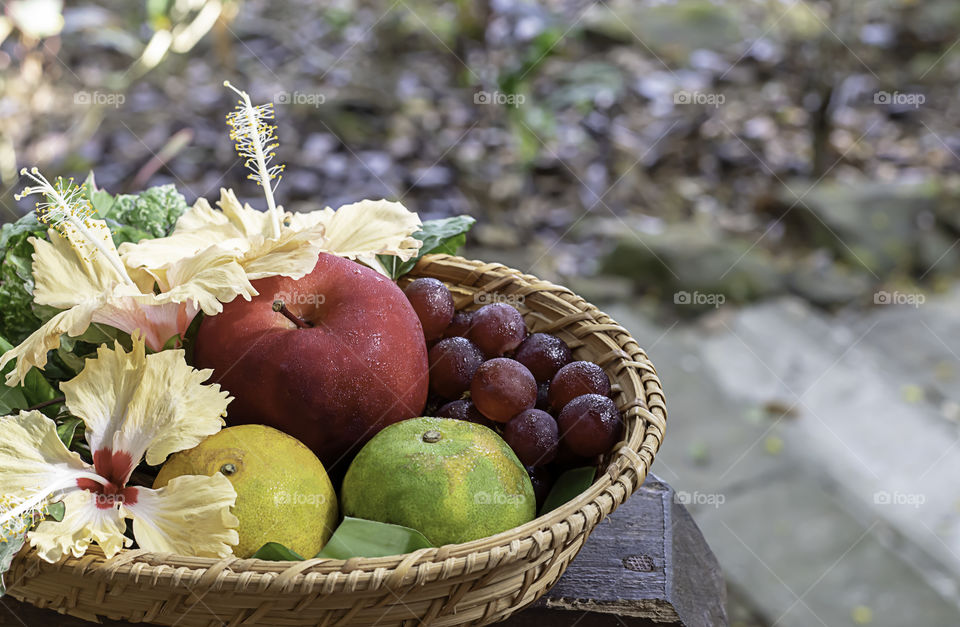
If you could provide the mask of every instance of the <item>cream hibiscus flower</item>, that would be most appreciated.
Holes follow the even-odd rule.
[[[278,238],[271,235],[273,227],[268,215],[238,201],[233,191],[222,189],[217,211],[203,198],[179,218],[172,233],[168,237],[121,244],[119,251],[123,262],[129,267],[154,274],[161,264],[177,263],[210,247],[234,256],[250,280],[276,275],[300,278],[314,269],[319,252],[325,252],[361,261],[385,273],[377,261],[377,255],[395,255],[405,262],[419,253],[421,242],[411,235],[422,226],[419,217],[396,202],[366,200],[344,206],[335,211],[331,208],[305,213],[285,213]]]
[[[183,334],[199,310],[211,316],[222,310],[222,304],[240,295],[247,299],[256,294],[243,269],[236,263],[234,256],[214,247],[156,265],[150,272],[128,270],[112,241],[109,229],[104,221],[91,218],[92,210],[78,186],[59,180],[53,185],[35,169],[21,172],[37,183],[36,187],[27,187],[19,197],[37,193],[45,198],[36,205],[39,218],[50,225],[49,241],[31,237],[33,247],[34,302],[61,310],[21,343],[0,357],[0,368],[14,359],[18,363],[5,379],[8,385],[20,384],[32,366],[43,368],[47,361],[47,352],[58,347],[61,335],[80,336],[91,324],[102,323],[130,333],[140,330],[150,349],[160,350],[172,336]]]
[[[237,518],[230,512],[237,495],[229,480],[220,473],[211,476],[183,475],[158,490],[129,484],[132,472],[141,461],[158,466],[173,452],[189,449],[221,429],[229,398],[216,384],[204,384],[213,371],[197,371],[186,364],[182,350],[169,350],[146,356],[143,339],[136,334],[129,354],[117,343],[114,349],[102,346],[77,377],[61,385],[69,411],[83,421],[94,464],[88,464],[61,442],[53,421],[35,410],[0,418],[0,491],[19,504],[0,515],[0,526],[57,501],[66,507],[62,521],[42,521],[27,537],[43,559],[53,563],[67,555],[82,556],[92,543],[97,543],[109,559],[132,541],[124,535],[127,518],[133,519],[133,534],[140,549],[196,556],[224,557],[232,554],[231,546],[238,543]]]

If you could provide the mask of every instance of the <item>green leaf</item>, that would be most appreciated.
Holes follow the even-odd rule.
[[[188,208],[186,201],[173,184],[167,184],[150,188],[138,194],[126,194],[115,196],[115,201],[110,210],[104,217],[109,221],[113,221],[131,228],[120,234],[127,241],[137,241],[144,238],[162,237],[169,233],[177,220]]]
[[[442,248],[451,249],[450,241],[468,232],[476,221],[473,217],[463,215],[442,219],[424,222],[420,230],[413,236],[422,241],[421,255],[436,252]]]
[[[303,561],[305,558],[281,544],[273,542],[268,542],[255,552],[252,557],[258,559],[276,561]]]
[[[87,191],[87,195],[94,210],[94,214],[97,219],[103,219],[108,215],[115,202],[114,196],[102,189],[98,189],[95,182],[94,173],[90,172],[83,185],[84,185]]]
[[[72,370],[75,374],[80,372],[84,368],[85,361],[83,358],[74,354],[63,346],[60,346],[57,350],[57,354],[66,366]]]
[[[100,323],[94,322],[81,335],[74,337],[70,337],[64,334],[61,338],[61,345],[66,345],[70,351],[74,350],[74,343],[79,342],[84,342],[95,345],[106,344],[111,347],[117,339],[124,340],[124,346],[129,346],[129,334],[114,327]],[[69,340],[73,343],[67,345],[65,340]]]
[[[475,223],[475,219],[469,216],[462,215],[443,219],[431,220],[423,223],[420,230],[412,235],[423,243],[417,256],[407,262],[401,262],[396,256],[388,255],[379,255],[378,259],[394,280],[409,272],[420,258],[427,254],[455,254],[466,243],[466,234]]]
[[[180,334],[176,334],[168,338],[161,350],[165,350],[178,348],[182,346],[182,340]]]
[[[6,592],[3,576],[10,569],[13,559],[24,545],[28,531],[25,530],[19,534],[0,540],[0,599],[4,596]]]
[[[37,405],[53,399],[57,396],[56,390],[44,377],[39,369],[33,368],[26,375],[23,386],[25,399],[29,406]]]
[[[577,497],[592,485],[596,472],[595,467],[582,467],[566,471],[558,478],[547,497],[538,515],[543,515],[561,506]]]
[[[30,406],[27,402],[21,387],[12,388],[7,386],[0,380],[0,415],[4,416],[14,413],[20,409],[24,409]]]
[[[37,220],[35,214],[31,213],[12,223],[4,224],[0,232],[0,335],[18,344],[43,323],[33,310],[33,296],[32,255],[35,249],[29,240],[33,237],[46,238],[46,226]]]
[[[66,447],[69,449],[72,445],[76,430],[82,421],[78,418],[70,416],[64,419],[57,427],[57,434]]]
[[[60,522],[63,520],[65,513],[65,504],[61,501],[59,502],[53,503],[47,506],[45,510],[48,517],[52,518],[55,522]]]
[[[122,225],[112,220],[106,220],[106,222],[111,228],[112,234],[112,238],[115,244],[119,245],[126,242],[135,243],[145,239],[153,239],[154,236],[150,233],[141,229],[127,225]]]
[[[354,557],[379,557],[403,554],[423,548],[429,548],[433,546],[421,533],[408,527],[349,517],[345,517],[323,550],[317,554],[316,558],[347,559]]]
[[[0,380],[0,415],[6,415],[52,399],[56,397],[56,391],[44,377],[38,369],[31,369],[28,373],[22,386],[12,387],[6,386]],[[0,354],[9,350],[14,347],[1,336],[0,339]],[[3,377],[15,367],[15,363],[9,362],[0,373]]]

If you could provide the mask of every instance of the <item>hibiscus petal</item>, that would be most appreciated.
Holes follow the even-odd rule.
[[[191,448],[221,428],[229,399],[218,385],[202,385],[212,374],[211,370],[198,371],[186,365],[183,350],[167,350],[146,356],[143,338],[134,335],[132,350],[128,354],[118,342],[113,350],[101,345],[96,358],[88,360],[83,371],[73,379],[60,385],[68,408],[85,422],[87,441],[97,461],[98,452],[104,455],[103,469],[97,468],[118,485],[124,484],[134,466],[145,456],[148,464],[155,465],[162,463],[170,453]]]
[[[35,302],[61,309],[72,307],[88,299],[109,290],[115,285],[126,281],[110,263],[102,263],[102,255],[79,255],[70,239],[61,236],[51,228],[47,234],[51,241],[35,238],[30,239],[34,249],[32,269],[35,281],[33,293]],[[108,246],[113,247],[112,240]]]
[[[159,465],[172,453],[192,448],[208,436],[218,432],[225,423],[223,417],[232,398],[216,384],[204,384],[214,374],[211,369],[197,370],[186,364],[183,350],[167,350],[147,356],[147,366],[142,383],[128,408],[128,424],[124,432],[129,431],[145,444],[145,460],[150,465]],[[141,434],[152,430],[148,444]]]
[[[247,205],[241,205],[234,192],[229,189],[221,188],[221,196],[218,204],[224,215],[247,239],[257,235],[266,236],[272,233],[271,218],[267,212],[258,211]]]
[[[145,276],[153,277],[164,294],[173,294],[176,299],[192,298],[206,314],[215,314],[222,310],[220,303],[232,300],[238,294],[248,298],[256,293],[249,281],[277,275],[299,278],[309,273],[315,266],[319,252],[326,251],[349,258],[359,258],[374,267],[376,254],[395,255],[406,261],[419,251],[422,242],[411,236],[421,225],[419,218],[399,203],[386,201],[364,201],[342,207],[336,212],[329,208],[308,213],[288,214],[279,236],[274,238],[270,215],[240,203],[233,191],[222,188],[218,213],[202,200],[180,218],[171,236],[120,246],[123,259],[142,288],[148,281]],[[226,259],[202,263],[198,259],[209,248]],[[238,275],[239,269],[227,262],[232,258],[245,272],[246,284]],[[205,278],[196,272],[195,267],[208,269]]]
[[[108,325],[131,334],[140,332],[149,348],[155,351],[161,350],[169,339],[175,335],[184,333],[198,310],[196,306],[186,303],[174,302],[172,298],[165,302],[151,294],[141,294],[135,289],[124,289],[118,288],[115,292],[114,297],[93,313],[92,322]]]
[[[211,247],[198,254],[165,267],[163,292],[155,297],[158,301],[190,302],[208,315],[215,315],[222,311],[222,304],[233,300],[239,295],[249,300],[258,293],[250,282],[250,278],[242,265],[238,262],[235,254],[222,251],[215,247]]]
[[[55,563],[68,553],[80,558],[94,541],[100,546],[107,558],[113,557],[125,546],[129,546],[133,543],[123,535],[127,526],[119,509],[115,504],[100,508],[97,494],[84,490],[78,490],[63,497],[65,508],[63,521],[43,521],[27,536],[32,546],[36,548],[39,556],[48,562]]]
[[[115,342],[115,350],[103,344],[98,349],[96,358],[88,359],[83,370],[75,378],[61,384],[61,391],[65,394],[66,404],[72,414],[83,419],[86,427],[86,439],[91,451],[113,450],[114,439],[121,430],[127,418],[126,410],[141,382],[146,367],[143,339],[135,338],[131,353],[125,353],[119,342]],[[109,477],[121,484],[126,477]],[[140,459],[131,459],[135,465]]]
[[[171,236],[121,244],[120,253],[125,264],[131,268],[162,268],[192,256],[214,245],[223,251],[232,251],[239,254],[250,248],[245,234],[221,212],[213,209],[206,200],[201,198],[186,212],[179,218]]]
[[[173,232],[184,232],[202,230],[209,230],[212,228],[221,227],[229,224],[229,221],[223,213],[214,209],[205,198],[198,198],[193,207],[192,207],[178,218]]]
[[[326,228],[323,249],[336,255],[353,258],[369,254],[380,254],[395,255],[404,260],[412,258],[419,250],[421,242],[411,236],[422,224],[417,214],[408,210],[401,203],[382,200],[364,200],[359,202],[343,206],[331,214],[322,211]]]
[[[295,230],[303,230],[318,225],[324,225],[334,216],[334,210],[328,206],[322,209],[309,212],[293,212],[288,215],[287,224]]]
[[[319,254],[322,249],[320,245],[326,227],[321,224],[316,224],[299,231],[286,227],[282,228],[280,237],[276,239],[258,238],[251,239],[251,248],[243,256],[241,263],[248,277],[252,280],[277,275],[282,275],[297,279],[306,275],[316,266]]]
[[[0,418],[0,493],[14,495],[20,498],[28,498],[42,492],[41,498],[53,491],[76,489],[76,479],[89,476],[91,469],[77,453],[68,450],[57,435],[55,422],[38,411],[25,412]]]
[[[190,556],[209,557],[229,557],[232,553],[232,546],[240,542],[236,528],[240,521],[230,511],[236,500],[236,493],[230,481],[219,472],[212,476],[185,475],[173,479],[165,486],[156,490],[139,487],[136,502],[122,505],[134,521],[134,535],[140,548],[156,552],[167,552]]]
[[[97,296],[57,314],[30,335],[19,345],[9,350],[0,357],[0,370],[11,360],[16,360],[16,367],[6,375],[6,385],[13,386],[22,384],[27,374],[32,367],[43,369],[47,362],[47,352],[60,346],[60,337],[64,334],[75,337],[84,333],[91,323],[93,312],[97,310],[105,300],[102,296]]]

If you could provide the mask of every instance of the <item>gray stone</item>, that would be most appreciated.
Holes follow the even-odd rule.
[[[896,272],[907,273],[913,269],[922,237],[920,215],[935,212],[940,202],[940,188],[934,183],[912,184],[888,184],[871,182],[859,184],[832,182],[823,182],[810,189],[803,183],[792,183],[782,191],[782,200],[793,208],[787,216],[788,223],[809,233],[814,242],[834,252],[853,266],[861,268],[877,280]]]
[[[955,236],[940,229],[931,228],[921,231],[918,235],[915,271],[922,278],[934,277],[940,275],[953,275],[960,266],[960,246]]]
[[[764,443],[769,425],[755,419],[755,404],[728,396],[708,373],[700,353],[704,331],[696,327],[683,324],[661,326],[638,314],[638,307],[615,306],[606,309],[607,313],[629,330],[656,366],[664,387],[669,412],[667,432],[663,446],[655,458],[654,470],[679,491],[708,494],[740,489],[777,472],[785,471],[784,460],[765,452]],[[691,504],[691,511],[697,512],[697,504]]]
[[[955,582],[960,575],[960,512],[957,507],[956,477],[960,475],[960,450],[956,426],[943,419],[940,407],[904,395],[904,384],[928,371],[938,361],[957,356],[934,338],[916,346],[913,338],[925,335],[923,318],[908,320],[902,312],[897,323],[895,350],[869,318],[855,327],[815,312],[799,301],[786,300],[743,310],[727,324],[727,332],[705,340],[703,354],[708,370],[728,395],[758,403],[776,402],[792,407],[797,417],[783,422],[785,448],[803,462],[806,471],[834,484],[851,512],[868,519],[878,519],[891,529],[911,561],[924,565],[924,576],[943,593],[960,599]],[[870,346],[877,341],[884,349]],[[949,333],[945,323],[940,333]]]
[[[857,624],[853,617],[859,616],[861,625],[867,619],[872,627],[901,627],[905,625],[960,625],[960,611],[923,582],[907,562],[880,541],[875,525],[864,525],[846,512],[842,503],[808,476],[797,475],[773,481],[743,495],[735,495],[716,507],[703,509],[695,517],[731,583],[749,592],[750,597],[770,623],[782,627],[828,626]]]
[[[565,281],[564,285],[593,304],[600,306],[612,303],[621,302],[633,292],[633,282],[624,277],[606,276],[600,276],[591,277],[572,276]]]
[[[677,225],[658,235],[639,235],[635,231],[622,236],[611,253],[602,262],[602,272],[632,278],[641,288],[656,290],[661,297],[673,300],[679,292],[722,295],[725,302],[743,302],[782,292],[784,280],[776,266],[775,260],[763,249],[742,238],[722,237],[694,225]]]
[[[825,256],[814,253],[799,261],[796,266],[788,275],[787,282],[791,291],[803,297],[810,302],[820,306],[827,307],[842,305],[854,301],[868,303],[867,297],[873,295],[872,279],[867,273],[854,271],[848,264],[837,264],[830,255]]]
[[[608,3],[596,3],[584,11],[582,21],[587,31],[615,40],[634,44],[638,38],[653,49],[685,56],[697,49],[719,49],[740,40],[741,35],[735,12],[727,7],[702,0],[693,0],[675,4],[651,6],[626,0],[616,0]]]
[[[734,588],[769,622],[779,626],[840,625],[869,620],[871,625],[960,625],[956,585],[960,575],[960,540],[955,479],[960,470],[957,422],[944,416],[943,406],[952,403],[960,416],[960,357],[960,320],[953,314],[960,305],[960,290],[928,299],[921,307],[892,306],[828,315],[793,297],[740,310],[726,305],[699,323],[655,323],[636,306],[614,306],[607,311],[629,330],[650,355],[663,381],[669,413],[666,437],[652,467],[684,497]]]
[[[432,167],[418,168],[411,173],[411,184],[413,187],[424,188],[442,187],[450,184],[453,178],[453,175],[450,169],[442,166],[430,166]]]

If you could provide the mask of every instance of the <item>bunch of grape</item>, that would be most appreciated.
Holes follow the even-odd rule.
[[[568,345],[557,336],[543,333],[528,334],[523,318],[517,309],[506,303],[487,304],[473,312],[455,311],[452,295],[443,283],[434,278],[419,278],[410,283],[404,291],[421,321],[429,348],[430,387],[435,415],[479,423],[498,431],[530,473],[540,502],[551,486],[554,471],[587,464],[591,459],[611,449],[622,436],[624,426],[614,402],[610,398],[610,381],[603,369],[589,361],[574,361]]]

